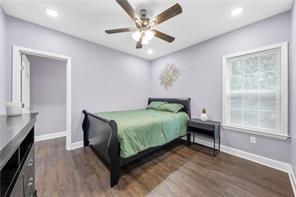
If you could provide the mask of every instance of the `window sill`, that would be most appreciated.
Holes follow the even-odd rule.
[[[262,136],[269,137],[277,139],[286,140],[291,137],[289,135],[277,134],[272,133],[267,131],[260,131],[248,128],[243,128],[231,125],[222,125],[224,129],[229,130],[241,132],[246,133],[258,135]]]

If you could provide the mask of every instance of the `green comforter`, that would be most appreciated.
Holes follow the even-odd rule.
[[[185,134],[186,132],[186,122],[189,118],[185,112],[180,112],[176,113],[142,109],[140,110],[123,111],[115,112],[110,112],[96,113],[100,116],[110,120],[115,120],[117,124],[118,128],[118,137],[120,144],[120,154],[122,158],[126,158],[136,154],[139,152],[149,148],[159,146],[171,141]]]

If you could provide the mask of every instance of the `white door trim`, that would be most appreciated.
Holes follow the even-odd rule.
[[[21,53],[31,55],[48,58],[59,60],[67,61],[66,66],[66,149],[69,150],[71,149],[71,57],[53,53],[38,50],[17,46],[13,46],[13,50],[12,81],[12,100],[15,102],[19,102],[21,101],[20,94],[20,80],[19,76],[21,61]]]

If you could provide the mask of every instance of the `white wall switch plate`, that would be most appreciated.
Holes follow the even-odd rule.
[[[255,144],[256,144],[256,137],[251,136],[250,139],[250,143]]]

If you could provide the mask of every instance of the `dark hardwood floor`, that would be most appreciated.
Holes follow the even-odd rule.
[[[109,185],[109,173],[105,167],[92,151],[90,148],[83,148],[71,151],[65,151],[65,138],[50,140],[36,143],[36,186],[39,197],[47,196],[51,197],[60,196],[79,196],[83,197],[94,196],[174,196],[182,197],[185,196],[253,196],[269,197],[276,196],[293,196],[288,174],[273,169],[259,164],[223,153],[214,158],[203,153],[191,149],[183,145],[168,148],[157,152],[124,168],[118,185],[111,189]]]

